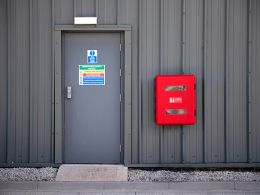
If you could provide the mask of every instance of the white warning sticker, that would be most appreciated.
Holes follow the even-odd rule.
[[[182,103],[182,97],[169,97],[169,103]]]

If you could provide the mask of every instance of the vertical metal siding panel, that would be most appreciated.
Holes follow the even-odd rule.
[[[182,36],[181,34],[182,30],[182,0],[163,0],[161,7],[161,42],[161,74],[180,74],[182,70],[181,66],[182,56],[181,58],[182,42],[181,40]],[[181,163],[181,127],[166,126],[161,130],[162,136],[161,149],[162,161],[161,163]]]
[[[7,35],[7,1],[5,0],[0,0],[0,23],[2,27],[0,29],[0,81],[0,131],[0,163],[5,163],[6,161],[6,155],[7,125]]]
[[[96,4],[97,10],[98,24],[117,24],[117,0],[96,0],[97,6]]]
[[[125,91],[124,102],[124,115],[126,119],[124,122],[124,127],[125,131],[124,138],[124,164],[126,164],[127,165],[131,163],[131,141],[132,121],[132,99],[131,101],[132,93],[131,89],[132,85],[131,83],[132,71],[132,57],[131,51],[132,49],[131,44],[132,46],[131,36],[131,32],[132,31],[129,30],[125,31],[125,37],[124,35],[125,42],[124,57],[125,55],[124,61],[125,65],[124,70],[124,79],[123,83]]]
[[[138,49],[142,51],[141,61],[142,71],[142,130],[141,134],[142,146],[142,155],[141,163],[159,163],[160,158],[159,137],[159,127],[155,126],[154,115],[154,78],[159,72],[159,28],[160,30],[159,21],[159,1],[155,0],[147,0],[141,2],[141,23],[138,25],[142,26],[141,30],[141,35],[140,39],[141,43],[141,48]]]
[[[37,100],[39,95],[39,91],[40,89],[35,88],[34,85],[38,85],[39,80],[38,79],[39,75],[34,73],[35,71],[35,67],[39,65],[38,64],[35,59],[39,59],[38,53],[33,50],[37,49],[38,44],[39,46],[39,40],[36,39],[37,35],[39,34],[39,30],[37,24],[38,16],[37,18],[38,11],[39,10],[32,6],[38,1],[30,0],[30,53],[30,160],[29,158],[30,163],[34,163],[37,162],[38,152],[38,119],[37,121],[38,115],[38,111],[37,113],[38,107]]]
[[[54,24],[58,25],[59,24],[73,24],[74,22],[74,4],[73,0],[53,0],[54,2],[54,12],[55,16],[54,17],[55,19]]]
[[[246,90],[247,82],[247,15],[247,0],[229,0],[228,3],[227,18],[228,22],[227,31],[227,76],[227,85],[226,89],[227,97],[227,139],[227,162],[247,162],[247,118],[247,88]]]
[[[259,53],[260,49],[260,22],[259,24],[260,18],[260,1],[258,0],[252,0],[251,11],[252,16],[251,17],[251,48],[250,59],[252,68],[251,72],[252,76],[251,82],[252,80],[252,88],[251,92],[252,96],[252,128],[251,137],[252,143],[249,144],[251,144],[252,152],[252,162],[260,162],[260,122],[259,118],[260,114],[260,87],[259,83],[260,73],[260,57]]]
[[[9,89],[8,98],[10,101],[8,105],[9,106],[8,111],[8,162],[16,162],[23,163],[28,162],[29,132],[29,0],[17,1],[11,1],[9,5],[9,19],[8,21],[10,26],[8,34],[10,35],[8,42],[9,46],[8,55],[9,66],[8,81],[10,84],[8,85]]]
[[[55,118],[54,122],[55,130],[54,151],[55,157],[54,156],[55,163],[62,163],[62,101],[62,94],[60,93],[55,93],[54,96],[55,105],[54,110],[55,108],[54,118]],[[62,54],[62,46],[61,31],[54,31],[54,42],[55,40],[54,46],[55,46],[54,50],[55,54],[54,58],[54,62],[55,86],[54,85],[55,90],[60,91],[61,91],[62,83],[61,85],[62,79],[62,67],[61,69],[62,63],[62,58],[61,60]]]
[[[119,10],[118,11],[118,25],[125,24],[131,25],[132,27],[132,163],[139,163],[138,159],[139,153],[138,149],[139,144],[138,139],[138,73],[138,65],[139,67],[138,60],[138,56],[139,58],[138,51],[138,31],[138,26],[139,22],[138,21],[139,17],[138,10],[138,0],[119,0],[118,3]]]
[[[51,72],[52,63],[51,58],[52,60],[52,50],[50,49],[52,46],[52,21],[51,14],[52,16],[51,0],[40,0],[39,7],[40,12],[39,13],[40,18],[39,19],[41,25],[40,30],[42,33],[40,34],[41,38],[41,42],[40,43],[41,47],[40,54],[40,61],[43,69],[42,72],[42,88],[41,95],[43,98],[42,104],[44,105],[41,111],[43,114],[42,138],[41,148],[39,146],[40,152],[40,162],[50,162],[51,158],[51,119],[51,76],[52,70]],[[39,105],[42,102],[38,102]]]
[[[74,16],[80,17],[84,17],[89,16],[87,17],[96,16],[96,11],[95,0],[74,0],[75,2],[76,7],[75,8],[76,13],[74,13]]]
[[[203,96],[202,92],[203,68],[203,48],[202,50],[203,44],[203,0],[185,0],[184,4],[185,8],[185,17],[184,24],[185,28],[184,37],[184,54],[183,69],[184,73],[192,73],[196,75],[196,89],[197,97],[196,95],[197,118],[196,125],[192,126],[183,126],[183,163],[203,163]]]
[[[18,48],[18,59],[19,59],[18,63],[19,69],[17,66],[17,90],[19,94],[16,99],[17,103],[16,111],[17,117],[17,122],[16,131],[17,135],[16,139],[18,142],[16,150],[18,152],[16,156],[19,162],[28,162],[29,152],[29,94],[29,1],[28,0],[24,1],[21,1],[17,4],[18,8],[21,13],[22,21],[17,22],[17,32],[16,36],[21,40],[21,44]],[[22,62],[22,66],[19,66],[20,62]],[[20,34],[23,36],[20,38]],[[22,33],[20,32],[22,28]]]
[[[133,7],[128,4],[131,4],[131,0],[122,0],[118,1],[118,8],[117,23],[118,25],[123,24],[131,24],[131,22],[129,20],[129,15],[130,13],[130,18],[133,13],[136,17],[137,15],[137,22],[138,20],[138,7]],[[138,0],[134,0],[134,5],[138,5]],[[136,22],[134,19],[133,24]],[[128,11],[131,10],[130,12]],[[129,7],[131,6],[131,8]]]
[[[225,118],[225,110],[224,106],[225,96],[224,86],[225,66],[224,68],[225,62],[225,0],[209,0],[205,1],[206,5],[205,22],[206,27],[205,28],[206,43],[205,50],[206,52],[205,61],[205,111],[204,115],[205,121],[205,161],[208,163],[225,162],[225,126],[224,122]]]
[[[11,78],[11,72],[15,73],[13,72],[13,66],[11,66],[11,41],[14,41],[15,37],[14,34],[14,30],[12,30],[15,23],[15,19],[14,19],[16,11],[14,14],[11,14],[12,9],[14,9],[14,1],[8,1],[8,27],[8,79],[8,111],[7,136],[7,163],[14,162],[15,160],[15,150],[12,148],[15,146],[15,135],[14,122],[14,118],[11,114],[14,106],[15,105],[10,102],[14,102],[14,95],[12,95],[14,91],[13,81]],[[12,146],[13,143],[13,147]]]
[[[52,53],[51,49],[52,43],[52,33],[51,26],[52,28],[51,9],[51,0],[32,0],[32,18],[31,33],[32,31],[31,40],[31,74],[32,72],[31,89],[31,124],[30,131],[31,135],[30,154],[30,162],[45,163],[50,162],[51,158],[51,79]]]

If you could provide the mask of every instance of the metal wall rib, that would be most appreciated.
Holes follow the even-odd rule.
[[[0,79],[0,109],[0,157],[0,163],[5,163],[6,161],[7,140],[7,89],[7,72],[8,68],[7,61],[8,63],[7,56],[7,50],[8,46],[7,37],[7,24],[7,1],[5,0],[0,0],[0,22],[1,26],[0,31]]]
[[[86,16],[92,17],[96,15],[96,5],[95,0],[74,0],[74,17],[88,17]]]
[[[203,72],[203,0],[195,0],[197,1],[189,0],[184,0],[184,26],[183,39],[184,43],[183,56],[183,72],[186,74],[196,74],[196,94],[197,92],[196,101],[196,116],[197,118],[196,125],[192,126],[183,126],[183,163],[203,163],[203,101],[202,86]]]
[[[116,24],[117,22],[117,8],[118,8],[117,4],[117,0],[97,0],[97,5],[96,5],[97,10],[96,15],[98,18],[98,23],[105,24]]]
[[[0,95],[0,163],[51,163],[53,151],[51,131],[53,116],[51,112],[52,84],[52,41],[53,25],[73,24],[73,16],[97,16],[99,25],[132,25],[132,147],[132,164],[208,163],[260,162],[260,131],[258,118],[260,107],[260,91],[257,81],[260,74],[259,42],[260,26],[260,1],[254,0],[77,0],[0,0],[0,23],[4,28],[0,28],[0,91],[6,91]],[[176,127],[172,126],[159,127],[154,124],[154,77],[158,74],[179,74],[181,73],[195,73],[197,80],[197,123],[193,126]]]
[[[226,140],[227,162],[246,162],[247,160],[247,101],[246,97],[247,77],[247,1],[241,0],[228,0],[227,7],[227,40],[226,45],[227,49],[226,68],[226,113],[227,120],[226,133]]]
[[[142,68],[141,69],[142,81],[141,79],[142,111],[142,120],[141,139],[141,156],[140,163],[160,163],[160,146],[159,127],[155,125],[154,116],[154,80],[155,76],[159,73],[159,47],[160,23],[159,18],[160,12],[159,1],[155,0],[146,0],[141,2],[140,8],[141,10],[141,21],[139,25],[142,25],[142,30],[140,34],[140,41],[142,53],[141,60],[140,60]]]
[[[182,23],[182,0],[178,0],[174,1],[170,0],[162,0],[161,3],[161,11],[160,42],[160,74],[182,74]],[[161,163],[180,163],[182,158],[181,155],[181,145],[182,143],[181,138],[182,128],[177,126],[166,126],[161,128],[160,132],[161,134],[161,151],[160,149],[161,157]]]
[[[259,56],[260,47],[260,1],[256,0],[252,0],[251,3],[250,11],[251,17],[250,33],[249,40],[250,49],[249,56],[249,60],[251,67],[250,71],[252,87],[250,91],[251,102],[252,102],[251,108],[252,108],[251,112],[252,128],[250,130],[251,144],[250,142],[251,153],[250,158],[251,156],[251,162],[260,162],[260,122],[259,118],[260,114],[260,87],[259,83],[260,73],[260,54]]]
[[[139,21],[139,1],[137,0],[121,0],[119,1],[118,2],[118,9],[117,24],[120,25],[131,24],[132,26],[132,141],[132,149],[131,147],[132,153],[132,163],[138,163],[139,159],[139,142],[138,137],[139,133],[138,128],[138,98],[139,94],[138,87],[139,83],[138,80],[139,74],[139,69],[138,56],[140,56],[140,53],[138,49],[139,37],[139,30],[138,32],[139,26],[138,27]],[[132,10],[137,10],[134,12],[130,10]]]
[[[30,35],[30,95],[31,93],[30,102],[30,163],[45,163],[51,161],[51,145],[52,147],[51,138],[51,84],[52,52],[52,41],[51,20],[52,15],[51,12],[51,0],[31,0],[30,4],[31,6]]]
[[[29,40],[30,36],[29,29],[29,0],[25,0],[21,1],[18,0],[14,1],[8,1],[8,71],[8,124],[7,147],[7,163],[17,162],[21,163],[28,162],[29,150],[29,97],[29,84],[30,80],[29,71]]]
[[[222,102],[225,102],[225,35],[226,31],[225,26],[225,0],[211,0],[209,1],[205,1],[205,49],[204,51],[205,59],[204,90],[205,101],[204,104],[205,108],[204,115],[205,130],[204,128],[205,138],[205,163],[220,162],[225,162],[225,104]]]
[[[73,24],[74,22],[74,11],[78,11],[74,9],[74,1],[72,0],[51,0],[55,3],[53,3],[54,15],[54,24],[58,24],[62,25],[69,24]],[[82,14],[81,12],[80,14]]]

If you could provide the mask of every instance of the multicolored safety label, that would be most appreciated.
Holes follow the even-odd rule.
[[[79,65],[79,85],[105,85],[105,65]]]

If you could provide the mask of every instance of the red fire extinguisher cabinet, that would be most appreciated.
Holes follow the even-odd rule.
[[[191,125],[196,123],[196,107],[195,76],[193,75],[158,75],[155,79],[155,94],[156,120],[156,124],[161,125]]]

